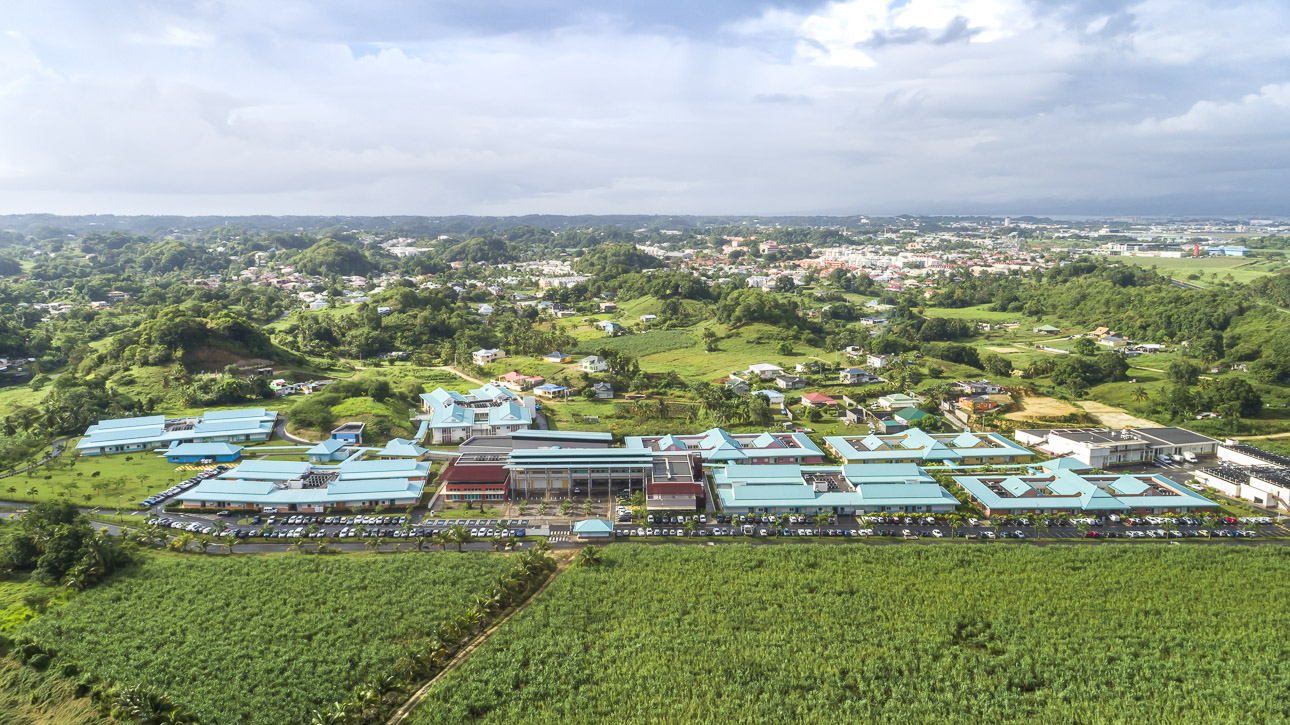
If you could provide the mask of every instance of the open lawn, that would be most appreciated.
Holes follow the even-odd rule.
[[[28,472],[0,480],[0,499],[35,502],[54,500],[67,500],[82,506],[99,506],[115,508],[119,505],[131,508],[150,494],[159,492],[190,476],[190,472],[177,470],[178,466],[169,463],[155,452],[93,456],[80,456],[70,451],[55,462]]]
[[[462,609],[489,580],[512,564],[502,555],[446,552],[436,553],[368,555],[151,555],[136,569],[122,573],[25,625],[21,631],[87,672],[128,684],[147,683],[193,711],[203,723],[279,724],[308,722],[310,711],[342,698],[354,686],[385,674],[402,653],[401,645],[430,631],[438,621]]]
[[[1275,261],[1252,258],[1225,257],[1177,258],[1133,257],[1117,257],[1114,261],[1132,265],[1156,269],[1159,273],[1170,276],[1177,280],[1204,287],[1211,285],[1215,281],[1225,281],[1243,283],[1273,273],[1286,266],[1285,261]],[[1192,274],[1198,275],[1196,279],[1190,278]]]
[[[750,723],[878,723],[1273,722],[1289,718],[1289,647],[1278,624],[1284,597],[1290,593],[1290,550],[1281,547],[1127,546],[776,546],[662,547],[625,544],[606,548],[601,566],[572,568],[458,668],[442,678],[416,712],[413,723],[727,722]]]

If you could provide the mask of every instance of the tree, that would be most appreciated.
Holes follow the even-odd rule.
[[[1071,348],[1074,353],[1083,356],[1091,356],[1097,353],[1097,346],[1093,339],[1088,337],[1080,337],[1073,342]]]
[[[1201,369],[1195,364],[1185,360],[1177,360],[1170,363],[1166,368],[1167,375],[1172,382],[1177,385],[1189,386],[1196,385],[1199,379]]]
[[[600,548],[594,545],[587,545],[577,555],[574,562],[576,566],[598,566],[602,561],[602,554]]]
[[[1144,403],[1148,401],[1150,397],[1150,394],[1144,386],[1138,385],[1133,390],[1131,394],[1131,399],[1139,403]]]

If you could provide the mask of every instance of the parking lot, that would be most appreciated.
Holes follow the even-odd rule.
[[[464,527],[473,538],[486,539],[495,537],[512,538],[527,536],[532,525],[528,519],[489,520],[481,519],[430,519],[414,523],[406,515],[354,515],[350,516],[293,514],[253,516],[244,523],[232,518],[169,514],[146,520],[173,530],[175,534],[188,533],[207,535],[219,538],[231,536],[241,539],[265,540],[280,539],[361,539],[375,537],[390,539],[414,539],[442,533],[457,525]]]

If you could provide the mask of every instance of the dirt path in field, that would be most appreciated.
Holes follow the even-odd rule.
[[[1092,401],[1081,401],[1077,404],[1103,424],[1113,428],[1141,428],[1160,427],[1155,422],[1134,416],[1120,408]]]
[[[1067,402],[1044,396],[1030,396],[1017,399],[1017,409],[1005,414],[1005,418],[1016,420],[1023,420],[1043,418],[1055,418],[1077,412],[1077,408]]]
[[[470,382],[483,386],[485,383],[481,380],[474,377],[470,376],[451,366],[439,366],[430,369],[445,371],[452,373]]]
[[[1237,440],[1257,440],[1280,439],[1290,438],[1290,432],[1284,432],[1284,433],[1244,436],[1227,436]]]
[[[498,630],[507,622],[539,597],[556,578],[570,567],[573,561],[575,551],[556,553],[564,556],[558,561],[556,569],[538,589],[508,614],[479,635],[473,641],[463,648],[447,663],[443,669],[408,699],[387,721],[385,725],[401,725],[406,722],[419,704],[439,680],[450,672],[458,668]]]

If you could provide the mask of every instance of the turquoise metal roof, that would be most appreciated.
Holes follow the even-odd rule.
[[[955,476],[954,480],[985,506],[994,510],[1023,509],[1056,509],[1091,512],[1104,511],[1122,511],[1141,508],[1199,508],[1216,506],[1214,502],[1160,475],[1126,476],[1086,475],[1067,469],[1044,474],[1020,476],[1010,474],[996,483],[1012,496],[1003,496],[989,487],[984,481],[999,479],[998,475],[984,476]],[[1152,483],[1171,494],[1135,495],[1154,490]]]
[[[418,458],[428,450],[417,445],[412,441],[399,438],[394,438],[387,443],[377,454],[383,456]]]
[[[608,534],[613,532],[613,525],[607,521],[599,519],[585,519],[574,523],[573,530],[575,534]]]
[[[590,431],[566,431],[534,430],[533,429],[512,432],[509,437],[523,439],[543,439],[573,441],[586,441],[603,442],[612,441],[614,435],[608,432]]]
[[[242,450],[241,446],[222,442],[218,443],[175,443],[166,449],[166,455],[186,457],[191,456],[220,456],[237,454]]]
[[[328,438],[308,449],[307,453],[310,455],[329,455],[339,450],[345,446],[346,442],[338,439]]]

